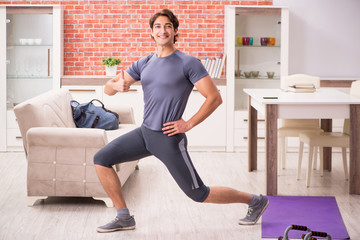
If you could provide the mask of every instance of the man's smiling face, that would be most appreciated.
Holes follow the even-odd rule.
[[[159,46],[165,46],[169,45],[169,46],[173,45],[176,32],[174,29],[173,25],[167,16],[159,16],[155,21],[152,29],[152,33],[151,34],[155,41]]]

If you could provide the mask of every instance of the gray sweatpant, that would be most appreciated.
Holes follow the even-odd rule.
[[[202,202],[209,196],[209,188],[204,185],[196,170],[193,165],[187,150],[187,139],[185,134],[178,134],[170,137],[164,134],[160,131],[154,131],[149,129],[143,126],[119,137],[112,141],[94,155],[94,164],[100,165],[106,167],[111,167],[115,164],[136,160],[153,155],[163,162],[179,186],[188,197],[198,202]]]

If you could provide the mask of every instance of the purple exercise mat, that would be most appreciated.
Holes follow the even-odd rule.
[[[285,229],[292,224],[306,226],[311,229],[309,230],[329,233],[333,239],[350,239],[349,235],[347,231],[338,208],[335,197],[324,197],[302,196],[267,196],[270,203],[267,209],[262,216],[262,238],[277,238],[284,235]],[[302,234],[307,233],[302,231],[290,230],[289,234],[289,238],[294,239],[301,239]]]

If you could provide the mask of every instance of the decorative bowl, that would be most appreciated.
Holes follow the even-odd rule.
[[[269,78],[273,78],[275,73],[276,72],[267,72],[268,79]]]
[[[252,75],[251,72],[244,72],[245,78],[251,78]]]
[[[254,78],[258,78],[259,75],[259,71],[252,71],[251,73]]]

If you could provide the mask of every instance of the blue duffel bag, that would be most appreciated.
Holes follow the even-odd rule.
[[[89,102],[81,104],[75,100],[71,100],[70,104],[72,109],[73,117],[75,124],[78,128],[96,128],[108,130],[114,130],[119,128],[119,118],[118,114],[109,110],[105,108],[103,103],[99,99],[94,99]],[[100,102],[101,106],[94,105],[94,101]]]

